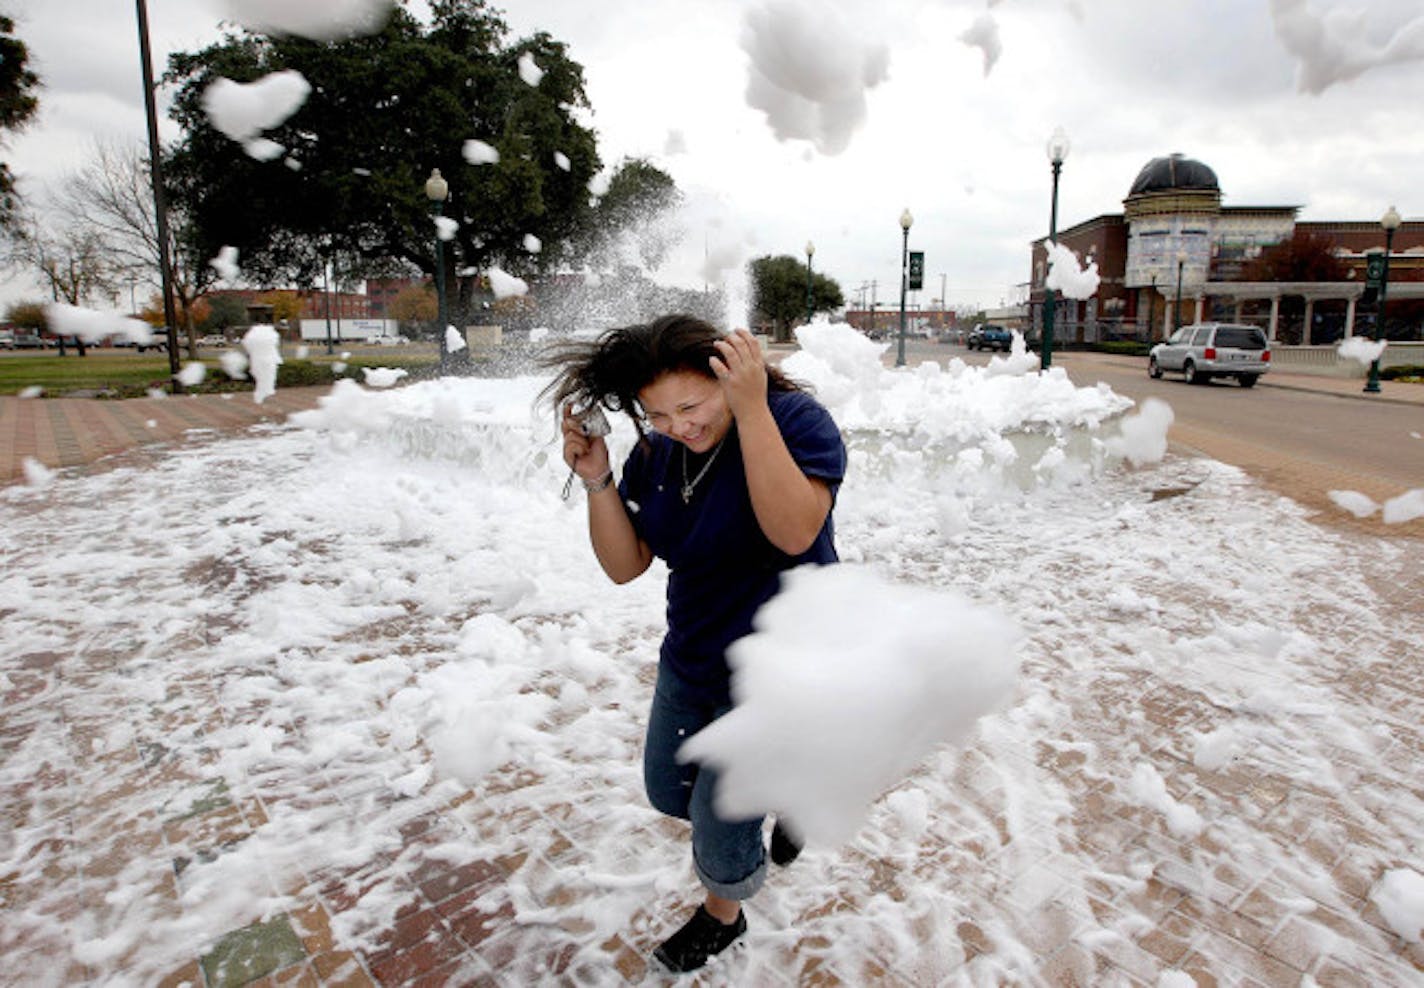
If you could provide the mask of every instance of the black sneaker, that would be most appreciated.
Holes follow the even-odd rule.
[[[771,836],[770,853],[772,861],[779,866],[785,866],[795,861],[804,847],[779,820],[775,824]]]
[[[700,969],[712,958],[733,944],[745,931],[747,927],[744,913],[739,912],[737,919],[733,924],[724,924],[700,905],[689,921],[654,951],[654,957],[670,971],[681,973]]]

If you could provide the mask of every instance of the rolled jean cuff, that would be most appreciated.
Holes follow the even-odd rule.
[[[720,882],[710,877],[704,870],[694,854],[693,859],[694,869],[699,880],[706,889],[713,894],[725,899],[741,901],[751,898],[760,890],[766,878],[767,868],[765,860],[749,875],[742,879],[732,883]]]

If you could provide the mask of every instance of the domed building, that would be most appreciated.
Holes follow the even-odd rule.
[[[1365,252],[1385,246],[1378,221],[1298,223],[1299,206],[1225,206],[1217,174],[1209,165],[1177,152],[1148,160],[1131,183],[1120,214],[1105,214],[1059,231],[1058,241],[1097,265],[1102,281],[1095,297],[1080,301],[1058,299],[1054,336],[1065,342],[1090,342],[1114,338],[1163,339],[1174,324],[1209,318],[1261,323],[1274,338],[1290,343],[1325,343],[1354,332],[1356,302],[1364,292]],[[1349,272],[1350,281],[1329,283],[1241,282],[1242,270],[1266,248],[1293,238],[1299,231],[1328,239]],[[1403,223],[1396,235],[1391,263],[1391,297],[1415,294],[1413,285],[1396,290],[1396,284],[1424,276],[1424,222]],[[1029,321],[1041,332],[1046,259],[1044,238],[1033,242]],[[1290,318],[1282,319],[1281,300],[1291,298]]]
[[[1215,172],[1203,163],[1186,157],[1179,153],[1173,153],[1165,157],[1154,158],[1142,168],[1129,191],[1128,202],[1145,197],[1155,197],[1165,193],[1200,194],[1210,199],[1219,207],[1220,199],[1220,188]]]

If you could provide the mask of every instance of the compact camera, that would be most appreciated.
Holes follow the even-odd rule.
[[[608,435],[612,429],[601,408],[597,405],[593,405],[587,410],[577,415],[576,417],[585,436],[590,437],[599,437]]]

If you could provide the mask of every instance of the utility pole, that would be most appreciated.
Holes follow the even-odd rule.
[[[170,369],[170,391],[180,393],[185,389],[178,376],[180,369],[177,348],[177,315],[174,301],[169,253],[170,244],[166,202],[161,167],[161,156],[156,113],[147,9],[145,0],[136,0],[136,8],[149,149],[149,167],[155,210],[156,237],[158,241],[160,278],[166,326],[166,340]]]

